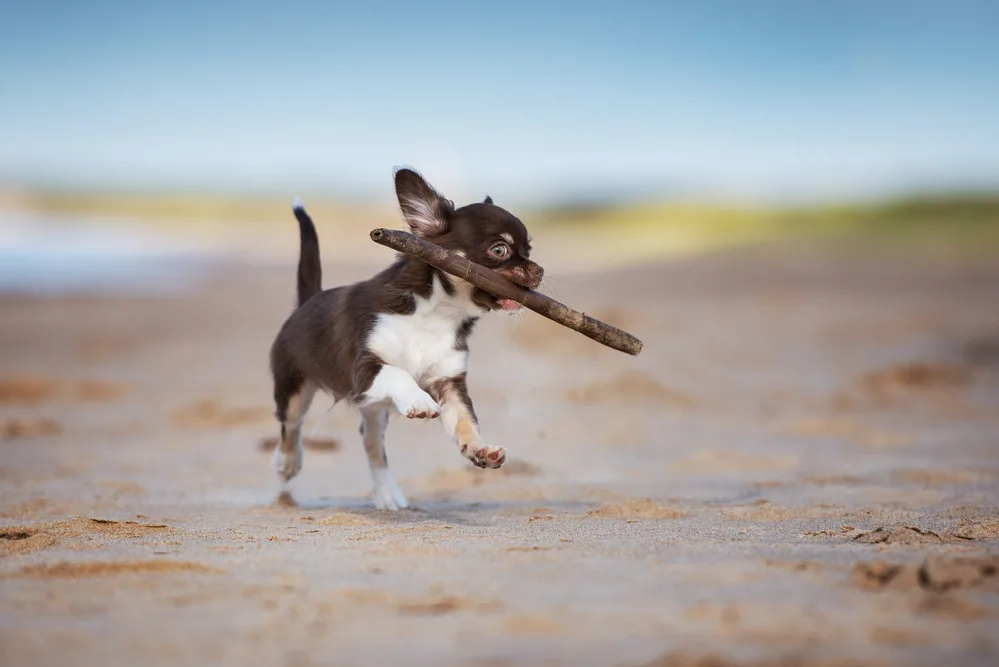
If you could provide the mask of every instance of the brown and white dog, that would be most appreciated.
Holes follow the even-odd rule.
[[[293,210],[300,226],[301,246],[298,273],[298,306],[281,327],[269,353],[277,417],[281,424],[281,439],[275,451],[274,465],[285,483],[300,472],[303,460],[301,425],[316,392],[322,390],[357,407],[361,415],[360,432],[372,472],[374,504],[380,509],[398,510],[409,505],[389,469],[385,449],[385,432],[391,410],[415,420],[439,418],[464,457],[481,468],[500,468],[506,459],[506,449],[483,442],[466,382],[469,336],[478,319],[492,310],[510,314],[520,308],[516,302],[496,298],[466,282],[450,276],[410,256],[400,255],[392,265],[365,281],[322,291],[319,244],[315,226],[299,201]],[[487,198],[484,202],[456,208],[412,169],[400,169],[395,172],[395,189],[404,218],[413,233],[497,271],[526,288],[537,288],[543,278],[543,268],[529,259],[532,241],[522,221]]]

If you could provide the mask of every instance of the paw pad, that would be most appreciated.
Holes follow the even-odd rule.
[[[466,452],[466,447],[462,447],[462,453],[475,465],[482,468],[498,468],[502,466],[506,458],[506,448],[489,446],[484,446],[477,449],[469,456]]]

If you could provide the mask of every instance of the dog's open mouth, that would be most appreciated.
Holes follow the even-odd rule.
[[[496,299],[497,305],[499,309],[506,311],[514,311],[518,310],[523,307],[520,303],[511,299]]]
[[[473,297],[473,301],[490,310],[511,313],[519,311],[523,307],[520,302],[510,299],[496,297],[485,291],[477,288]]]
[[[500,311],[508,314],[520,311],[524,307],[521,302],[513,299],[498,297],[480,288],[476,288],[473,294],[473,301],[481,306],[493,311]],[[501,271],[499,273],[516,285],[528,291],[536,289],[540,283],[540,274],[537,280],[525,280],[523,276]]]
[[[522,308],[522,304],[512,299],[500,298],[482,290],[479,290],[487,307],[491,310],[499,310],[509,312],[514,312]]]

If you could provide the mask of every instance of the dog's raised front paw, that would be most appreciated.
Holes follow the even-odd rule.
[[[478,445],[466,446],[462,446],[462,453],[475,465],[481,468],[488,468],[495,469],[499,468],[504,464],[506,457],[506,449],[503,447],[487,445],[480,443]]]
[[[303,465],[303,450],[301,446],[293,447],[289,452],[283,452],[280,443],[275,449],[273,461],[275,469],[282,482],[286,483],[299,474]]]
[[[405,415],[411,419],[430,419],[437,418],[440,414],[440,406],[425,391],[420,394],[415,396],[405,404],[398,406],[400,413]]]

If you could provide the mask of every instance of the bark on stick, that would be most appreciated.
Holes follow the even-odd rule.
[[[516,301],[525,307],[549,319],[578,332],[606,346],[631,355],[638,355],[642,348],[642,342],[630,334],[573,309],[541,293],[521,287],[495,271],[472,262],[466,258],[419,237],[403,231],[378,228],[370,233],[372,240],[379,244],[412,256],[440,270],[471,283],[497,297]]]

